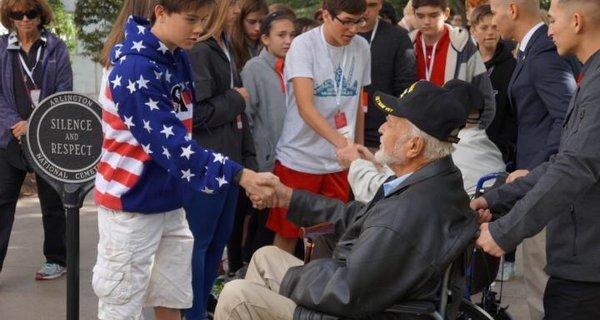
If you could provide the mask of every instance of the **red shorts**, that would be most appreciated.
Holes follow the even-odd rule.
[[[327,174],[312,174],[295,171],[282,165],[278,160],[274,168],[274,174],[279,177],[282,183],[294,189],[300,189],[305,190],[328,197],[341,200],[348,203],[350,188],[347,178],[348,172],[347,170],[339,172]],[[296,238],[301,237],[301,232],[299,228],[291,222],[286,219],[287,209],[279,208],[272,208],[266,226],[281,236],[287,238]]]

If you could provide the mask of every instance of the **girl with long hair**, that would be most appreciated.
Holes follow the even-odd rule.
[[[231,31],[231,40],[236,60],[236,66],[237,70],[241,70],[247,61],[259,54],[262,48],[260,37],[261,21],[268,13],[268,7],[265,0],[240,0],[240,15],[236,20]]]
[[[273,12],[266,16],[261,25],[260,37],[263,48],[258,56],[251,59],[247,62],[241,73],[242,79],[250,95],[250,101],[245,111],[248,116],[254,140],[259,171],[272,172],[274,167],[275,159],[275,149],[282,130],[286,112],[285,82],[283,72],[285,57],[295,35],[294,18],[285,12]],[[249,222],[248,235],[244,252],[248,260],[256,250],[263,246],[272,244],[274,239],[274,233],[265,227],[269,212],[260,212],[254,211]]]
[[[235,161],[250,169],[256,169],[254,145],[244,110],[249,97],[235,66],[235,58],[227,34],[240,12],[236,1],[219,1],[207,23],[210,27],[201,38],[194,48],[189,51],[195,90],[192,138],[206,147],[222,154],[221,161]],[[195,193],[185,207],[190,228],[195,238],[192,262],[192,284],[194,292],[194,306],[186,312],[186,319],[193,320],[206,318],[206,307],[213,284],[216,278],[223,251],[232,231],[238,203],[239,188],[231,187],[225,192],[211,194]]]

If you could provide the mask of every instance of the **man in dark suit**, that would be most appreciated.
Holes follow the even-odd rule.
[[[506,182],[511,182],[532,170],[558,151],[561,129],[571,97],[576,88],[576,84],[572,69],[567,62],[558,55],[556,47],[547,34],[548,28],[542,21],[538,0],[492,0],[490,4],[494,15],[494,21],[503,39],[518,41],[517,64],[510,81],[508,89],[509,100],[517,115],[517,126],[516,171],[509,176]],[[543,269],[546,265],[545,248],[545,230],[538,235],[526,240],[523,245],[525,283],[528,289],[528,300],[532,320],[543,318],[542,296],[548,278]]]

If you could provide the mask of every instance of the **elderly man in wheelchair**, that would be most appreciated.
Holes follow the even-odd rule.
[[[469,208],[469,199],[463,188],[461,173],[454,164],[450,155],[467,118],[464,108],[452,92],[422,80],[409,88],[400,99],[383,94],[376,94],[374,98],[377,105],[388,114],[386,123],[380,128],[382,144],[376,155],[378,162],[387,165],[395,173],[379,189],[373,200],[366,204],[356,201],[347,204],[300,190],[293,190],[281,184],[272,185],[277,196],[273,199],[252,198],[257,207],[287,207],[289,220],[302,227],[327,222],[333,223],[337,241],[332,257],[314,260],[306,264],[276,247],[265,247],[256,252],[250,263],[245,280],[237,280],[227,283],[219,298],[214,319],[420,319],[418,315],[434,312],[440,301],[448,298],[445,289],[442,295],[442,285],[449,284],[453,293],[448,305],[448,317],[455,313],[461,298],[464,281],[459,271],[448,277],[448,268],[468,247],[477,232],[476,217]]]

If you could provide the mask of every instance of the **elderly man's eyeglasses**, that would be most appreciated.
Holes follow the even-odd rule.
[[[39,10],[32,9],[25,12],[19,11],[14,11],[9,13],[9,17],[14,20],[18,21],[22,20],[25,16],[30,20],[32,20],[38,17],[40,13]]]
[[[365,26],[367,21],[366,20],[365,18],[361,18],[357,20],[350,19],[344,20],[341,19],[337,16],[333,17],[340,22],[344,27],[349,28],[354,27],[352,26],[363,27]]]

